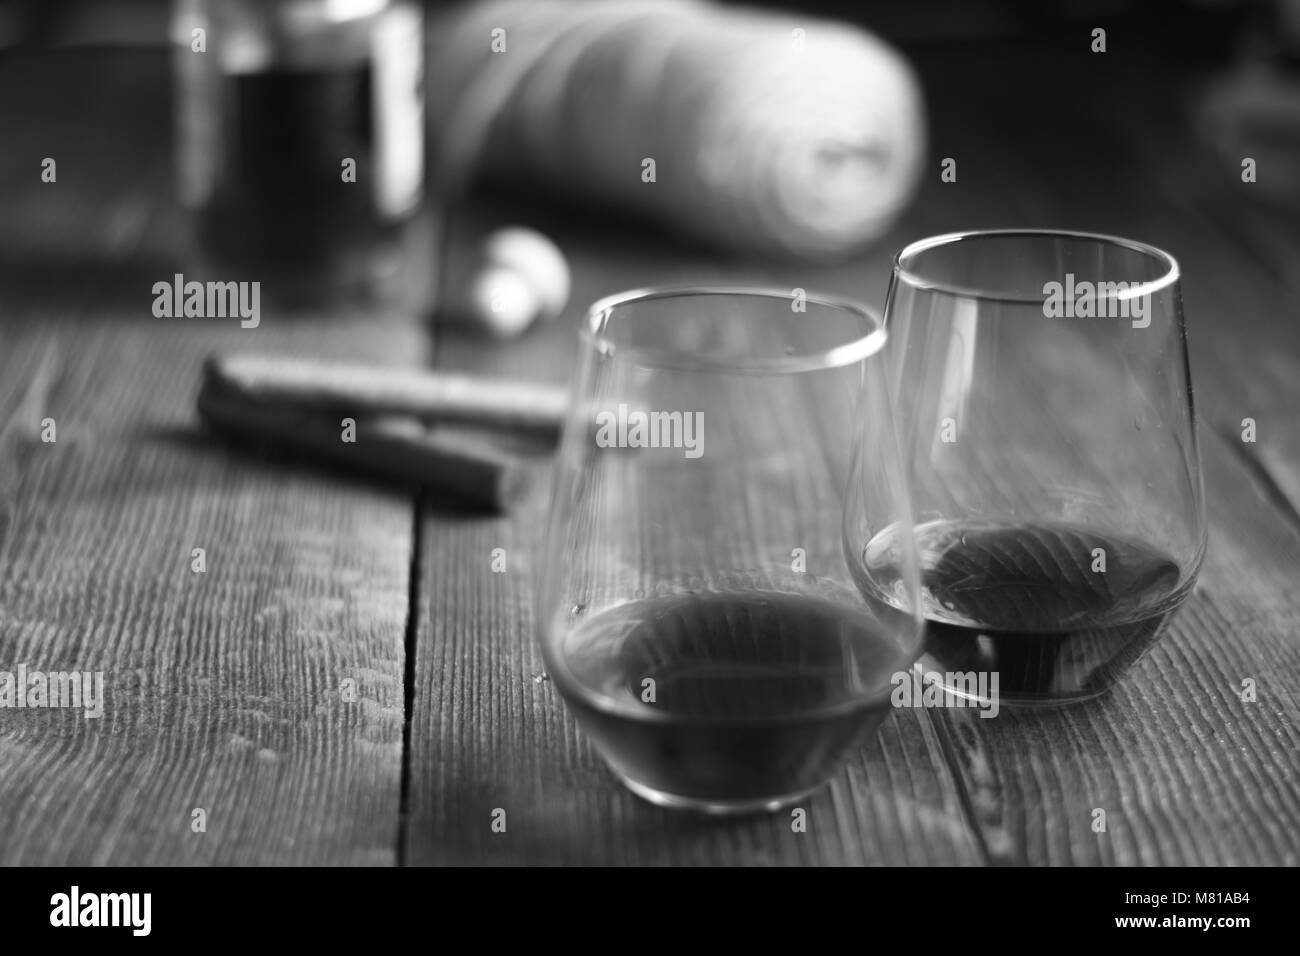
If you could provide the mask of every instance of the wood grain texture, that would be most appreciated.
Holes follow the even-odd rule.
[[[541,547],[550,494],[543,482],[523,509],[511,518],[481,521],[428,509],[423,516],[412,738],[410,812],[405,848],[411,863],[566,864],[976,864],[983,853],[963,814],[958,790],[946,767],[935,729],[925,714],[913,711],[895,713],[826,789],[801,804],[808,812],[808,832],[793,833],[788,813],[721,822],[655,808],[621,786],[573,722],[543,668],[532,607],[544,554]],[[613,291],[647,284],[710,280],[721,267],[659,249],[638,251],[632,243],[613,256],[595,239],[579,235],[564,243],[578,278],[572,304],[561,324],[497,351],[445,336],[440,340],[438,365],[564,381],[576,352],[576,322],[586,304]],[[773,514],[772,549],[789,551],[781,529],[793,517]],[[506,573],[491,572],[492,552],[500,547],[506,554]],[[506,811],[506,832],[491,830],[495,809]]]
[[[945,713],[945,726],[992,859],[998,863],[1160,865],[1295,865],[1300,862],[1300,705],[1293,678],[1300,670],[1300,644],[1295,638],[1298,615],[1289,594],[1300,558],[1300,540],[1277,520],[1269,500],[1250,487],[1248,473],[1214,438],[1204,447],[1213,541],[1195,591],[1156,646],[1106,699],[1052,713],[1003,713],[996,720],[972,720],[963,712]],[[1243,703],[1240,693],[1247,678],[1255,682],[1256,701]],[[1092,832],[1093,811],[1106,812],[1106,832]]]
[[[1097,231],[1148,240],[1173,251],[1182,267],[1210,527],[1210,548],[1195,592],[1156,648],[1107,699],[1067,710],[982,720],[960,711],[942,714],[941,727],[992,862],[1015,864],[1287,864],[1300,862],[1300,726],[1295,683],[1300,667],[1295,581],[1300,580],[1300,528],[1293,509],[1298,465],[1294,411],[1300,407],[1300,332],[1294,322],[1300,300],[1203,214],[1197,200],[1228,188],[1209,179],[1177,109],[1182,91],[1162,83],[1136,51],[1127,63],[1118,57],[1075,58],[1027,101],[996,96],[1006,78],[993,62],[955,57],[945,65],[983,105],[977,124],[934,102],[941,154],[958,157],[958,182],[941,185],[936,174],[908,220],[909,239],[958,229],[1040,226]],[[1156,124],[1127,100],[1139,83],[1151,101],[1171,104]],[[826,278],[834,290],[861,295],[869,289],[864,278],[846,271]],[[1242,443],[1240,419],[1250,415],[1261,425],[1257,445]],[[1245,704],[1238,696],[1246,678],[1256,681],[1258,701]],[[1107,832],[1091,831],[1095,808],[1107,810]],[[1047,64],[1024,60],[1021,69],[1047,71]]]
[[[960,75],[964,96],[935,99],[938,154],[959,157],[959,183],[939,184],[937,171],[914,209],[869,259],[830,269],[729,263],[720,265],[720,279],[839,292],[880,305],[888,276],[887,251],[927,234],[961,229],[1037,225],[1100,231],[1146,239],[1171,249],[1182,262],[1211,526],[1211,546],[1196,592],[1162,641],[1112,696],[1081,708],[982,720],[967,712],[938,715],[935,722],[983,858],[1002,864],[1294,864],[1300,857],[1300,770],[1294,678],[1300,673],[1293,588],[1300,571],[1293,493],[1296,470],[1294,409],[1300,406],[1300,347],[1294,293],[1227,239],[1190,198],[1217,187],[1194,178],[1176,195],[1148,184],[1164,180],[1161,162],[1184,171],[1183,153],[1195,149],[1183,126],[1171,122],[1145,140],[1128,96],[1143,75],[1141,65],[1091,64],[1116,71],[1082,88],[1062,76],[1027,102],[999,96],[1005,78],[995,56],[921,65],[940,86]],[[604,794],[611,805],[585,817],[561,813],[549,843],[512,842],[488,829],[488,807],[418,798],[411,836],[431,832],[430,858],[631,860],[646,858],[631,843],[611,851],[604,814],[624,805],[642,816],[658,814],[616,791]],[[454,724],[467,704],[480,713],[473,739],[440,756],[443,786],[488,772],[504,753],[511,780],[546,779],[539,762],[526,763],[490,723],[481,701],[493,695],[485,677],[467,684],[453,653],[440,649],[435,663],[417,657],[416,727],[428,726],[419,697],[450,685],[456,688],[443,719]],[[538,673],[524,582],[490,581],[487,554],[518,529],[506,525],[475,538],[481,567],[472,574],[481,614],[496,622],[504,600],[509,622],[489,628],[491,647],[509,641],[511,664],[497,663],[505,684]],[[424,569],[433,590],[419,646],[440,648],[475,619],[460,608],[467,598]],[[661,858],[716,862],[770,859],[761,840],[677,858],[665,843]],[[555,730],[563,763],[600,766],[579,738]],[[555,368],[556,346],[527,346],[516,367]],[[441,568],[447,560],[436,520],[426,522],[425,560]],[[440,358],[454,365],[512,362],[453,347]],[[1249,415],[1260,421],[1260,441],[1248,446],[1240,441],[1240,418]],[[526,691],[524,715],[544,713],[545,684]],[[569,848],[590,833],[592,819],[604,835],[598,847]],[[1256,680],[1258,701],[1244,704],[1238,694],[1245,678]],[[1091,830],[1095,808],[1107,810],[1107,832]],[[977,116],[958,111],[969,96],[984,104]],[[1049,63],[1027,61],[1022,69],[1049,72]],[[544,806],[550,782],[532,791]],[[651,271],[667,258],[661,254],[646,258]],[[908,784],[924,794],[928,786],[919,777]],[[954,821],[943,832],[954,838],[962,829]],[[650,282],[644,271],[627,286]],[[1177,103],[1177,90],[1156,90]],[[525,561],[539,560],[525,545]]]
[[[408,858],[413,863],[528,864],[942,864],[980,862],[979,849],[964,821],[932,727],[913,711],[891,716],[873,740],[827,788],[800,804],[808,813],[808,832],[793,833],[788,813],[719,823],[652,807],[623,788],[575,726],[543,669],[531,605],[538,567],[545,498],[542,494],[519,519],[485,522],[428,514],[421,573],[431,590],[419,613],[422,624],[417,649]],[[490,571],[492,548],[506,549],[507,573]],[[493,811],[506,810],[506,832],[492,831]]]
[[[6,863],[390,863],[395,858],[400,777],[408,558],[412,535],[409,500],[401,495],[267,463],[202,437],[191,413],[194,378],[208,349],[229,346],[238,334],[125,323],[93,331],[47,326],[7,354],[5,381],[21,378],[28,356],[53,338],[78,341],[61,349],[62,366],[53,385],[6,418],[6,486],[0,518],[0,669],[103,671],[108,704],[100,720],[54,710],[0,710],[1,860]],[[32,408],[57,420],[58,441],[46,445],[33,435]],[[191,833],[191,810],[207,810],[207,833]],[[206,573],[191,571],[192,548],[205,548]],[[344,354],[357,344],[350,333],[332,349]],[[355,703],[340,691],[348,679],[357,682]],[[314,330],[297,343],[320,346]]]
[[[1174,88],[1160,85],[1134,45],[1067,67],[996,51],[920,64],[933,89],[935,168],[918,204],[869,257],[832,269],[711,260],[655,232],[582,223],[558,233],[577,271],[573,303],[562,322],[503,349],[453,339],[440,349],[439,365],[563,380],[571,365],[578,312],[597,296],[652,283],[725,281],[838,292],[882,304],[891,250],[920,235],[966,228],[1043,225],[1127,234],[1169,247],[1183,263],[1212,540],[1197,590],[1160,644],[1110,698],[1064,711],[980,720],[969,714],[897,713],[827,789],[808,801],[809,832],[795,835],[782,815],[719,824],[655,809],[622,790],[577,730],[542,671],[532,607],[548,501],[544,480],[516,516],[486,520],[423,503],[416,545],[410,500],[398,493],[211,444],[196,431],[191,405],[203,355],[236,347],[418,363],[425,335],[410,324],[265,320],[257,332],[149,317],[149,284],[174,272],[179,235],[159,191],[165,176],[165,59],[88,53],[0,61],[0,115],[27,135],[0,154],[0,214],[26,228],[0,230],[0,667],[104,670],[108,710],[98,721],[64,710],[0,710],[0,863],[771,863],[1292,864],[1300,863],[1300,613],[1293,592],[1300,575],[1300,430],[1300,349],[1294,236],[1258,252],[1266,230],[1227,235],[1233,215],[1249,216],[1190,139]],[[409,585],[415,584],[413,685],[403,687]],[[401,793],[404,691],[412,702],[406,793]],[[40,159],[59,158],[59,185],[39,186]],[[958,183],[937,181],[941,156],[959,159]],[[1240,442],[1240,419],[1259,421],[1258,443]],[[337,691],[345,678],[358,680],[358,701],[347,705]],[[1008,90],[1011,58],[1034,82]],[[39,420],[56,418],[58,442],[40,442]],[[208,572],[191,572],[191,548],[207,548]],[[190,832],[193,808],[208,810],[208,833]],[[491,573],[492,549],[506,549],[508,573]],[[1092,832],[1093,809],[1107,810],[1107,832]],[[506,833],[491,831],[493,809],[507,811]],[[1244,679],[1257,682],[1255,703],[1237,696]]]
[[[0,110],[22,133],[6,152],[1,180],[6,223],[28,223],[28,232],[6,227],[0,291],[0,669],[103,671],[106,702],[102,718],[62,709],[0,709],[0,864],[392,863],[396,860],[402,757],[404,645],[412,530],[410,497],[272,461],[271,448],[235,451],[202,433],[193,414],[201,363],[211,351],[241,348],[364,359],[420,361],[425,334],[410,325],[288,317],[264,308],[260,328],[241,331],[237,321],[154,319],[150,284],[175,272],[179,235],[166,187],[167,57],[79,54],[8,63]],[[58,184],[39,185],[40,155],[59,158]],[[40,420],[56,421],[57,441],[40,441]],[[192,571],[193,548],[205,548],[206,572]],[[206,833],[192,830],[195,808],[206,810]],[[355,701],[341,691],[348,680],[356,682]]]

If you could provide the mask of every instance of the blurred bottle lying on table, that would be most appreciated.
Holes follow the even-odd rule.
[[[926,119],[920,83],[907,59],[883,40],[859,26],[805,15],[690,0],[480,0],[432,12],[426,85],[431,129],[437,132],[436,181],[444,187],[481,176],[497,186],[656,221],[675,232],[744,256],[844,262],[883,236],[910,202],[920,183],[926,147]]]
[[[407,0],[177,0],[173,10],[172,37],[175,62],[178,183],[182,203],[193,212],[196,259],[192,271],[215,280],[260,280],[266,300],[288,306],[390,307],[422,312],[433,299],[436,221],[426,197],[423,114],[423,35],[421,6]]]

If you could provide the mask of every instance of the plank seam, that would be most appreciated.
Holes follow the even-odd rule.
[[[411,745],[416,676],[416,652],[420,611],[420,566],[422,547],[422,495],[417,494],[412,503],[412,517],[411,554],[408,566],[408,610],[404,636],[404,673],[403,684],[404,700],[399,809],[398,842],[396,852],[397,867],[407,866],[407,847],[409,826],[412,749]]]

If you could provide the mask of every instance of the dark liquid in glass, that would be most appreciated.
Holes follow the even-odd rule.
[[[430,296],[434,238],[430,218],[417,212],[418,193],[411,193],[409,208],[385,213],[376,203],[377,179],[387,174],[379,167],[374,66],[364,61],[317,69],[277,67],[250,74],[216,73],[207,79],[207,96],[195,103],[206,115],[187,121],[208,138],[210,154],[194,171],[198,236],[203,254],[203,279],[259,279],[272,299],[297,304],[355,297],[418,305]],[[344,159],[356,165],[345,179]],[[420,162],[417,153],[407,163]]]
[[[1124,671],[1154,643],[1189,589],[1176,560],[1132,538],[1065,523],[1022,524],[934,522],[916,528],[926,629],[926,651],[941,672],[998,672],[1000,699],[1013,703],[1059,703],[1093,697],[1110,688]],[[889,602],[898,575],[889,558],[889,543],[878,538],[867,546],[853,570],[868,600]]]
[[[773,592],[734,592],[661,597],[626,604],[571,626],[549,646],[548,671],[583,730],[594,740],[613,768],[641,792],[648,788],[664,800],[724,805],[775,803],[817,787],[829,777],[851,749],[878,725],[889,709],[890,674],[909,663],[900,642],[860,609],[818,598]]]

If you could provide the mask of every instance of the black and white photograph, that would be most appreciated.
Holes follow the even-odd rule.
[[[980,867],[979,892],[1058,902],[1090,883],[1044,932],[1244,945],[1268,924],[1248,880],[1300,862],[1300,0],[9,0],[0,3],[0,877],[36,892],[3,921],[81,940],[194,939],[168,889],[330,886],[324,868],[381,868],[375,885],[422,893],[407,868],[891,868],[912,888],[922,870],[956,891]],[[877,901],[924,926],[919,889]]]

